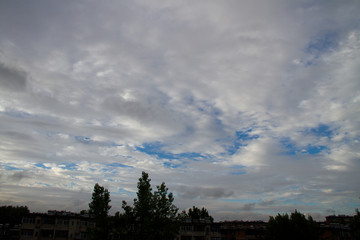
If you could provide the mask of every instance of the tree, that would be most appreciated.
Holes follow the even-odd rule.
[[[193,220],[205,219],[209,219],[212,223],[214,219],[211,215],[210,217],[208,210],[203,207],[202,209],[196,208],[198,207],[193,206],[193,207],[188,209],[188,212],[184,211],[181,211],[183,212],[179,214],[179,218],[183,219],[184,220],[186,218],[190,218]]]
[[[179,226],[176,221],[178,209],[173,203],[174,199],[172,192],[168,193],[168,189],[163,181],[160,186],[157,186],[157,191],[154,192],[153,199],[154,208],[153,217],[154,229],[158,229],[158,231],[155,231],[154,239],[174,239],[176,234],[179,230]]]
[[[278,214],[275,218],[270,216],[266,229],[265,235],[265,239],[270,240],[284,240],[291,239],[298,240],[307,239],[311,240],[314,239],[318,239],[318,226],[313,220],[311,216],[307,218],[302,214],[296,210],[290,215],[290,218],[288,214],[282,215]]]
[[[212,215],[211,217],[208,212],[204,207],[200,210],[200,209],[194,206],[193,207],[193,208],[188,210],[188,215],[193,219],[207,219],[207,218],[211,220],[212,223],[213,221]]]
[[[10,224],[10,226],[17,225],[15,224],[20,224],[23,216],[29,213],[29,210],[27,206],[1,206],[0,209],[0,223],[3,224]]]
[[[146,172],[142,172],[142,176],[139,180],[137,186],[138,189],[137,194],[137,198],[134,199],[133,207],[129,206],[124,200],[122,207],[124,210],[125,219],[132,221],[127,224],[135,224],[135,234],[134,232],[135,239],[149,240],[154,239],[173,239],[179,230],[176,216],[178,209],[173,203],[174,199],[173,194],[168,192],[168,189],[164,182],[159,186],[157,186],[157,190],[153,192],[150,184],[151,180]]]
[[[360,239],[360,213],[358,209],[356,209],[356,214],[350,222],[349,226],[351,230],[352,238],[353,239]]]
[[[107,239],[108,237],[108,220],[107,222],[108,212],[111,207],[109,204],[111,200],[110,199],[110,195],[109,191],[102,186],[101,186],[97,183],[96,182],[92,195],[92,200],[89,204],[89,214],[94,217],[95,223],[95,229],[90,230],[90,234],[93,239]]]

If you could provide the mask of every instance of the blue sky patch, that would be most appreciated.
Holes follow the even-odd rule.
[[[51,167],[47,167],[42,163],[35,163],[37,164],[33,164],[36,166],[43,169],[51,169]]]
[[[229,172],[231,176],[232,175],[242,175],[246,174],[246,171],[232,171],[234,172]]]
[[[119,163],[109,163],[111,164],[107,164],[107,166],[112,167],[129,168],[133,168],[135,167],[131,166]]]
[[[285,151],[283,152],[287,155],[296,155],[296,154],[298,150],[296,147],[296,145],[293,141],[292,142],[290,138],[285,138],[280,141],[280,142],[282,146]]]
[[[305,147],[301,148],[297,146],[296,146],[295,142],[291,141],[289,138],[285,138],[279,142],[281,143],[281,144],[284,150],[284,154],[288,155],[305,154],[317,154],[323,151],[329,149],[325,146],[319,145],[312,145],[310,144]]]
[[[16,167],[9,166],[5,166],[5,169],[8,170],[23,170],[25,169],[21,169]]]
[[[120,188],[117,192],[113,192],[110,194],[120,195],[124,195],[124,194],[128,196],[133,196],[136,194],[133,192],[129,191],[122,188]]]
[[[328,52],[334,49],[338,46],[338,37],[336,33],[332,32],[327,32],[317,37],[308,44],[305,49],[305,52],[312,55],[312,59],[308,60],[305,62],[305,66],[310,66],[314,64],[317,59],[321,56],[321,54]]]
[[[248,129],[250,130],[240,131],[236,131],[235,134],[235,139],[233,145],[227,147],[227,150],[228,154],[232,155],[236,153],[239,148],[243,146],[247,146],[250,141],[256,139],[258,139],[260,136],[256,134],[251,134],[252,130],[253,129]]]
[[[259,135],[255,134],[251,134],[252,130],[253,129],[248,129],[250,130],[242,131],[236,131],[236,140],[247,141],[248,141],[259,138]]]
[[[28,113],[23,111],[12,110],[10,111],[3,112],[6,113],[4,114],[11,117],[20,118],[27,118],[31,116],[32,115]]]
[[[176,154],[167,151],[163,151],[162,148],[166,145],[159,143],[161,142],[154,142],[152,143],[146,143],[144,144],[140,147],[136,147],[136,150],[145,153],[149,155],[155,156],[161,159],[177,159],[186,158],[194,160],[199,160],[199,158],[206,158],[210,157],[196,152],[187,152]]]
[[[82,136],[75,136],[75,138],[74,136],[75,140],[79,142],[84,144],[88,144],[92,142],[91,138]]]
[[[294,205],[309,206],[318,206],[319,204],[312,202],[305,202],[299,199],[286,199],[284,202],[284,204],[290,205]]]
[[[78,165],[74,163],[62,163],[64,164],[60,164],[59,167],[65,170],[77,170]]]
[[[306,152],[310,154],[317,154],[323,151],[328,149],[327,147],[323,146],[318,146],[308,145],[306,149]]]
[[[169,162],[164,162],[163,165],[167,168],[178,168],[182,166],[184,164]]]
[[[318,53],[325,52],[337,47],[338,43],[337,42],[337,34],[334,32],[329,32],[317,37],[317,38],[310,42],[306,48],[306,52],[318,54]]]
[[[333,132],[328,125],[322,124],[321,124],[315,128],[312,128],[305,132],[321,137],[325,137],[331,138],[333,136]]]
[[[242,175],[246,174],[245,167],[246,166],[240,165],[234,165],[229,168],[233,170],[230,172],[228,172],[232,175]]]

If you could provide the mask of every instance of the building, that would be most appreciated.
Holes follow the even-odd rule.
[[[222,236],[222,240],[257,240],[264,239],[265,232],[266,228],[266,223],[262,221],[224,221],[226,222],[221,222],[219,223],[220,227],[220,231]]]
[[[320,234],[319,239],[322,240],[348,240],[352,239],[352,233],[349,225],[353,218],[353,216],[337,215],[339,216],[332,215],[326,217],[326,221],[322,223],[320,223]]]
[[[221,240],[221,235],[220,230],[218,224],[214,223],[213,223],[208,219],[192,219],[188,218],[181,224],[179,233],[177,237],[176,236],[176,240]]]
[[[95,226],[93,219],[86,214],[83,215],[64,211],[48,211],[48,213],[30,213],[23,217],[20,232],[20,240],[46,240],[50,239],[73,240],[87,240],[87,228]]]
[[[8,224],[0,224],[0,240],[18,240],[19,238],[20,229],[19,225],[15,224],[16,225]]]

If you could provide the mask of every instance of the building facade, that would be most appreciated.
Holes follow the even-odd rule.
[[[93,227],[94,223],[93,219],[87,215],[82,215],[69,212],[61,211],[48,211],[48,214],[40,213],[31,213],[24,216],[22,221],[20,233],[20,240],[47,240],[51,239],[72,240],[87,240],[87,231],[88,227]]]
[[[177,235],[176,240],[221,240],[221,234],[219,230],[216,226],[217,226],[216,223],[210,223],[212,222],[208,219],[203,219],[193,220],[189,218],[190,219],[187,219],[181,224],[178,236]]]

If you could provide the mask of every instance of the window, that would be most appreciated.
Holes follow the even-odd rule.
[[[32,237],[34,232],[34,230],[32,229],[22,229],[21,232],[21,236],[26,237]]]
[[[55,218],[49,217],[44,217],[42,220],[43,224],[55,224]]]
[[[197,240],[205,240],[205,236],[195,236],[194,239]]]
[[[86,233],[84,232],[79,232],[81,233],[77,233],[75,237],[77,239],[86,239]]]
[[[62,230],[56,230],[55,233],[55,237],[58,238],[67,238],[68,236],[68,231]]]
[[[192,240],[192,237],[190,236],[181,236],[181,240]]]
[[[69,225],[69,219],[57,219],[57,224],[60,225]]]
[[[199,232],[205,232],[205,226],[203,225],[195,225],[194,227],[194,231]]]
[[[35,222],[35,218],[31,217],[25,217],[22,219],[22,223],[27,224],[34,224]]]
[[[192,226],[190,225],[183,225],[182,227],[181,225],[181,230],[186,231],[192,231]]]
[[[54,231],[53,230],[43,229],[41,230],[40,231],[40,236],[46,238],[52,238],[53,236]]]

